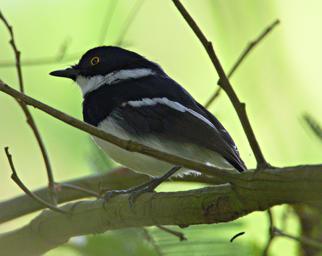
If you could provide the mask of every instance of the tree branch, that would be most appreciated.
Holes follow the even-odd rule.
[[[304,244],[310,247],[316,248],[320,250],[322,250],[322,241],[319,241],[308,238],[303,236],[301,237],[294,236],[286,233],[279,229],[275,228],[273,228],[273,231],[272,231],[276,237],[279,236],[279,237],[283,237],[291,239],[296,241],[302,244]]]
[[[126,189],[146,182],[149,180],[148,176],[136,173],[125,168],[117,168],[110,171],[104,172],[104,174],[89,176],[63,182],[59,184],[57,191],[58,202],[59,204],[87,197],[90,195],[86,191],[74,190],[69,189],[65,184],[71,186],[75,186],[100,194],[102,187],[109,190],[120,189]],[[15,198],[0,202],[0,224],[33,212],[44,209],[43,205],[39,204],[26,195],[22,195]],[[170,179],[177,181],[195,182],[207,184],[221,184],[226,183],[219,179],[214,177],[204,176],[198,176],[190,175],[192,176],[177,177],[173,177]],[[46,201],[48,201],[48,188],[44,187],[32,192],[36,195]],[[92,196],[96,197],[98,195],[94,194]],[[19,207],[15,206],[19,205]]]
[[[317,185],[322,182],[322,165],[313,165],[311,166],[300,166],[281,168],[274,170],[265,170],[259,174],[249,171],[242,174],[236,174],[230,178],[237,187],[240,186],[244,187],[253,182],[261,183],[258,188],[267,184],[277,182],[276,186],[282,186],[287,190],[288,188],[283,185],[286,181],[296,187],[302,186],[309,190],[307,187],[312,180]],[[62,184],[67,183],[73,185],[99,193],[102,187],[112,190],[115,189],[125,189],[145,182],[149,179],[147,176],[135,173],[125,168],[118,168],[103,174],[93,176],[89,176],[60,183]],[[0,224],[30,213],[36,211],[43,209],[44,207],[33,200],[26,195],[22,195],[17,197],[0,203]],[[63,203],[83,198],[88,197],[88,193],[76,190],[71,190],[62,186],[58,191],[58,203]],[[197,182],[207,184],[222,184],[225,182],[215,177],[203,176],[186,176],[171,178],[177,181]],[[32,193],[45,200],[48,199],[47,188],[41,188]],[[292,180],[287,181],[288,177]]]
[[[274,230],[275,226],[274,225],[273,213],[271,209],[268,209],[267,211],[267,215],[269,220],[268,237],[269,235],[268,240],[265,246],[263,251],[262,256],[268,256],[269,254],[270,247],[271,247],[273,242],[276,237],[273,230]]]
[[[231,221],[255,211],[261,211],[278,204],[308,203],[322,200],[322,176],[321,165],[315,166],[302,166],[277,169],[267,169],[255,173],[247,172],[241,175],[235,174],[236,179],[234,185],[227,184],[182,192],[160,193],[147,193],[141,196],[136,202],[133,209],[129,208],[127,195],[118,196],[110,200],[104,209],[102,200],[84,201],[67,204],[61,208],[73,213],[69,215],[64,215],[49,210],[45,211],[25,226],[20,229],[0,235],[0,250],[12,256],[20,255],[23,250],[25,256],[32,255],[39,255],[68,241],[68,239],[74,236],[98,233],[108,230],[140,226],[165,225],[174,225],[185,226],[199,224],[207,224]],[[11,245],[18,242],[20,248]]]
[[[270,166],[265,159],[263,154],[257,141],[254,133],[246,113],[245,104],[240,101],[231,84],[227,77],[223,68],[215,52],[211,42],[208,40],[200,28],[179,0],[172,0],[174,4],[183,17],[195,34],[205,49],[209,57],[219,76],[219,80],[218,85],[225,91],[234,107],[236,111],[253,152],[257,162],[257,169],[261,169]]]
[[[55,190],[55,184],[52,170],[48,154],[44,143],[42,139],[38,128],[26,104],[18,100],[17,101],[24,113],[26,117],[27,122],[33,132],[39,147],[45,164],[48,181],[49,192],[51,196],[51,201],[56,205],[57,201]],[[4,16],[0,10],[0,20],[2,20],[8,31],[10,35],[10,44],[12,47],[15,57],[16,68],[20,91],[22,93],[24,93],[24,86],[21,66],[20,57],[21,54],[16,45],[13,31],[12,27]]]
[[[39,197],[29,190],[20,179],[16,171],[12,158],[11,154],[9,152],[9,148],[7,147],[6,146],[5,151],[10,167],[11,167],[12,174],[11,177],[14,182],[22,189],[22,191],[36,202],[41,205],[50,209],[54,211],[62,213],[66,213],[65,211],[55,206],[48,203],[44,200]]]
[[[60,189],[57,190],[58,203],[62,203],[84,198],[90,196],[86,193],[78,190],[72,190],[64,186],[65,183],[84,188],[99,193],[102,185],[108,188],[113,189],[127,188],[127,187],[136,185],[147,181],[149,177],[142,175],[136,175],[132,172],[124,168],[119,168],[105,174],[86,177],[60,183]],[[17,197],[0,203],[0,224],[22,216],[45,208],[44,206],[31,198],[27,195],[22,195]],[[48,188],[45,187],[35,191],[32,193],[46,202],[48,199]]]
[[[243,50],[238,58],[230,70],[227,75],[228,79],[234,74],[238,67],[242,64],[245,59],[254,48],[261,43],[264,38],[271,32],[272,32],[275,27],[281,22],[277,19],[271,24],[256,38],[252,41],[248,43],[247,47]],[[220,94],[223,88],[219,87],[218,87],[211,97],[208,100],[205,105],[206,108],[210,107],[210,106],[216,99]]]
[[[193,170],[197,170],[201,172],[210,176],[217,176],[227,181],[229,180],[229,177],[236,171],[231,171],[217,168],[206,164],[181,157],[157,150],[147,146],[128,140],[121,139],[113,135],[88,124],[66,114],[45,104],[26,95],[14,89],[6,84],[0,80],[0,91],[4,92],[14,98],[23,102],[27,105],[30,105],[70,125],[88,133],[95,136],[107,141],[115,145],[128,151],[141,153],[155,158],[161,160],[171,163],[178,166],[182,166]]]

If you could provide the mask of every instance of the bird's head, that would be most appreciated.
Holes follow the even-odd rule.
[[[102,82],[117,79],[127,76],[137,76],[141,74],[145,74],[147,72],[164,74],[163,70],[155,63],[148,60],[142,56],[134,52],[123,49],[119,47],[109,46],[101,46],[89,50],[83,55],[77,64],[62,70],[57,70],[50,73],[50,75],[55,76],[68,78],[76,81],[81,88],[84,94],[97,88]],[[112,76],[117,73],[115,77]]]

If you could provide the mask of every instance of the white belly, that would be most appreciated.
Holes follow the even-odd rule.
[[[137,172],[153,176],[161,176],[171,169],[173,165],[169,163],[138,153],[127,151],[121,148],[94,136],[95,141],[101,149],[107,153],[113,160]],[[137,142],[164,152],[170,153],[190,159],[194,159],[201,162],[212,164],[218,167],[226,169],[233,169],[233,167],[223,158],[215,152],[205,149],[201,149],[196,146],[187,145],[183,144],[179,145],[175,143],[161,141],[156,138],[151,137],[143,140],[136,140]],[[99,124],[97,127],[116,136],[127,140],[131,139],[123,129],[112,121],[113,119],[108,118]],[[188,170],[184,169],[177,174],[179,174]]]

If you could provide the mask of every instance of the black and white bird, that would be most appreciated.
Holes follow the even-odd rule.
[[[109,46],[101,46],[87,51],[81,58],[79,63],[66,69],[50,72],[54,76],[65,77],[74,80],[79,86],[83,95],[83,115],[84,121],[116,136],[123,139],[135,141],[150,147],[169,153],[198,161],[224,169],[234,169],[241,172],[247,169],[240,156],[234,141],[218,120],[191,96],[184,88],[166,74],[164,70],[157,64],[134,52],[117,47]],[[163,180],[176,172],[179,168],[168,163],[139,153],[129,152],[101,139],[94,137],[94,139],[101,149],[117,162],[137,172],[155,177],[149,186],[140,186],[136,189],[115,192],[117,193],[152,190]],[[188,170],[182,169],[178,173],[183,172]]]

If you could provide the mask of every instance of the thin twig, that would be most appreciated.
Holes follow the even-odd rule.
[[[116,45],[123,45],[124,43],[124,38],[128,31],[131,25],[142,7],[145,0],[137,0],[130,11],[130,12],[122,26],[122,30],[117,40],[116,41]]]
[[[177,231],[171,229],[164,226],[159,225],[155,226],[159,228],[159,229],[164,231],[179,238],[180,241],[184,241],[187,240],[186,235],[185,237],[184,233]]]
[[[155,251],[158,256],[163,256],[162,250],[161,249],[159,245],[158,245],[153,237],[147,229],[148,228],[141,228],[143,229],[143,233],[146,240],[151,244]]]
[[[42,154],[46,169],[48,181],[49,192],[51,196],[53,204],[57,204],[57,197],[55,191],[55,184],[52,170],[49,158],[47,151],[36,124],[26,104],[18,100],[17,101],[24,113],[26,117],[27,122],[34,134],[39,147]],[[4,16],[0,10],[0,18],[3,22],[8,30],[10,37],[10,44],[14,52],[15,57],[16,67],[19,84],[20,92],[24,94],[24,88],[22,72],[21,68],[20,55],[21,55],[16,45],[13,31],[12,27]]]
[[[270,208],[269,210],[268,208],[267,213],[269,221],[269,238],[264,248],[262,256],[268,256],[269,250],[275,237],[275,235],[273,231],[274,229],[274,223],[273,214]]]
[[[253,49],[262,42],[263,39],[272,32],[275,27],[281,22],[277,19],[262,31],[260,35],[256,37],[253,41],[249,42],[248,44],[241,53],[236,61],[228,73],[227,77],[229,78],[234,74],[237,69]],[[213,103],[220,94],[223,88],[219,87],[218,87],[214,93],[209,99],[206,103],[205,106],[207,109]]]
[[[208,54],[209,57],[219,76],[219,80],[218,84],[225,91],[234,107],[236,111],[253,152],[257,162],[257,169],[262,169],[270,166],[265,159],[254,133],[246,113],[245,104],[240,101],[231,84],[228,79],[218,58],[210,41],[206,37],[200,28],[179,0],[172,0],[174,4],[202,44]]]
[[[17,174],[12,158],[12,156],[9,151],[9,148],[7,147],[4,148],[12,173],[11,177],[14,182],[29,196],[39,203],[45,206],[45,207],[57,212],[64,213],[64,214],[67,213],[66,211],[59,208],[54,205],[48,203],[30,191],[24,184],[20,179]]]
[[[24,93],[24,89],[22,72],[21,69],[20,58],[21,52],[18,50],[16,45],[12,27],[4,16],[0,10],[0,19],[2,20],[10,35],[10,40],[9,42],[13,49],[15,56],[15,64],[17,71],[18,78],[20,90],[23,94]]]
[[[273,230],[273,232],[276,238],[277,236],[281,237],[285,237],[299,242],[308,246],[320,249],[322,249],[322,241],[313,240],[313,239],[305,237],[297,237],[286,233],[281,230],[274,227]]]
[[[110,5],[108,5],[104,19],[103,25],[102,26],[100,35],[99,40],[98,40],[100,44],[103,44],[108,34],[109,29],[115,12],[117,4],[120,2],[115,0],[110,2]]]
[[[269,250],[272,244],[273,240],[277,237],[285,237],[299,242],[308,246],[320,249],[322,249],[322,241],[313,240],[313,239],[305,237],[298,237],[288,234],[285,232],[275,227],[274,223],[273,214],[271,210],[272,209],[267,210],[267,211],[269,219],[269,238],[265,247],[263,251],[263,256],[268,256]]]

